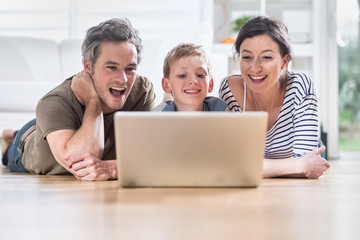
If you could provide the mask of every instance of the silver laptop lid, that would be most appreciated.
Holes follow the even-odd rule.
[[[267,122],[267,112],[230,113],[225,112],[117,112],[114,121],[115,126],[116,152],[118,163],[118,180],[120,185],[124,187],[255,187],[260,184],[262,177],[262,169],[265,137]]]

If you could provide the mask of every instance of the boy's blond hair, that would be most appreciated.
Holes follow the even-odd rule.
[[[165,58],[163,68],[163,74],[165,78],[169,78],[170,73],[171,69],[171,65],[176,61],[184,57],[193,56],[200,56],[207,66],[207,70],[209,75],[209,78],[212,79],[212,76],[210,68],[210,62],[206,53],[206,52],[202,46],[190,43],[181,43],[175,47],[169,52]]]

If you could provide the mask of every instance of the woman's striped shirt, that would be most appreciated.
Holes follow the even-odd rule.
[[[288,75],[289,79],[287,85],[283,105],[275,123],[271,129],[266,133],[265,148],[265,158],[270,159],[277,159],[302,156],[314,149],[318,146],[319,129],[318,124],[318,102],[315,93],[314,85],[310,77],[303,73],[289,72]],[[219,92],[219,97],[226,102],[230,111],[237,112],[242,112],[228,85],[228,76],[221,81]]]

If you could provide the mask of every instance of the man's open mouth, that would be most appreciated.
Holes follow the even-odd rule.
[[[120,97],[125,93],[126,89],[125,87],[113,87],[109,88],[110,93],[115,97]]]

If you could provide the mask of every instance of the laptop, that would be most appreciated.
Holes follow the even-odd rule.
[[[118,181],[121,187],[256,187],[262,182],[262,171],[267,120],[267,112],[259,112],[234,113],[226,112],[117,112],[114,116],[115,139],[118,170]]]

